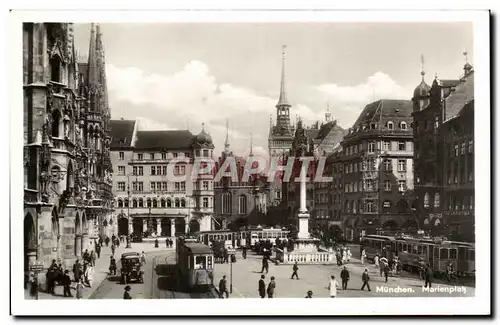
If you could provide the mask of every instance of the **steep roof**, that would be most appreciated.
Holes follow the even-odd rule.
[[[474,99],[474,72],[472,71],[459,82],[450,94],[445,100],[445,113],[444,120],[450,119],[457,115],[461,111],[465,104]]]
[[[186,150],[190,149],[193,142],[194,136],[190,131],[186,130],[171,130],[165,131],[137,131],[137,139],[135,143],[135,149],[142,150],[159,150],[163,149],[167,150],[171,149],[180,150]]]
[[[126,148],[131,147],[135,122],[134,120],[111,120],[110,123],[111,149]]]
[[[325,139],[330,133],[333,130],[339,132],[343,137],[346,133],[344,129],[337,124],[337,121],[331,121],[326,123],[321,126],[318,133],[316,137],[316,139],[321,140]]]
[[[409,127],[412,119],[411,114],[413,109],[411,100],[382,99],[366,105],[353,126],[354,128],[358,127],[367,126],[371,123],[376,123],[385,126],[388,121],[397,122],[406,121]]]

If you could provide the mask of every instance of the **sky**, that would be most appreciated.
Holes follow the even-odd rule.
[[[430,84],[434,78],[453,79],[462,75],[465,62],[464,50],[468,52],[468,61],[473,65],[473,31],[471,23],[450,22],[432,23],[367,23],[158,23],[152,24],[112,23],[100,24],[104,43],[109,97],[112,119],[139,119],[140,130],[188,129],[194,134],[200,133],[203,122],[206,130],[213,138],[216,155],[223,150],[226,133],[226,118],[229,123],[229,140],[232,150],[238,154],[248,153],[252,133],[254,152],[266,151],[271,116],[276,121],[276,105],[279,96],[282,60],[282,45],[286,45],[286,89],[291,108],[292,124],[299,115],[307,125],[323,119],[327,105],[333,116],[343,128],[350,128],[366,104],[379,99],[411,99],[414,88],[421,82],[422,54],[424,58],[425,81]],[[84,58],[88,55],[90,24],[74,24],[75,44],[79,55]]]

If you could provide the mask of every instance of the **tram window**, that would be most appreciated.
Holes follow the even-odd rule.
[[[469,252],[468,250],[468,260],[470,261],[474,261],[475,259],[475,252],[474,250],[470,250]]]
[[[436,258],[439,257],[439,248],[435,247],[434,250],[434,255]]]
[[[453,259],[457,259],[457,249],[450,249],[450,257],[448,258]]]
[[[447,259],[449,258],[448,255],[449,257],[448,253],[448,249],[444,248],[440,250],[440,259]]]
[[[421,255],[422,253],[422,246],[418,246],[418,254]]]
[[[459,247],[458,252],[458,259],[461,260],[465,260],[466,258],[466,251],[465,247]]]
[[[213,263],[212,256],[207,256],[207,268],[210,269],[213,267]]]
[[[206,261],[205,260],[205,256],[196,256],[195,259],[195,269],[204,269]]]

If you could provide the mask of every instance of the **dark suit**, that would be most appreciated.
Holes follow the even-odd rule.
[[[261,298],[265,298],[266,294],[266,287],[265,283],[263,279],[260,279],[259,282],[259,294]]]
[[[347,284],[350,278],[350,276],[348,270],[342,270],[340,276],[342,280],[342,288],[343,290],[347,290]]]

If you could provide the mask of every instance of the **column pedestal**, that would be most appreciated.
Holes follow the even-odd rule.
[[[157,228],[156,230],[158,238],[160,236],[161,236],[162,229],[161,226],[161,218],[158,218],[156,219],[157,223]]]
[[[175,235],[175,230],[176,232],[175,225],[175,219],[171,219],[170,221],[171,223],[170,228],[171,226],[171,236],[174,237]]]
[[[81,258],[82,254],[82,235],[75,235],[75,254],[77,258]]]

